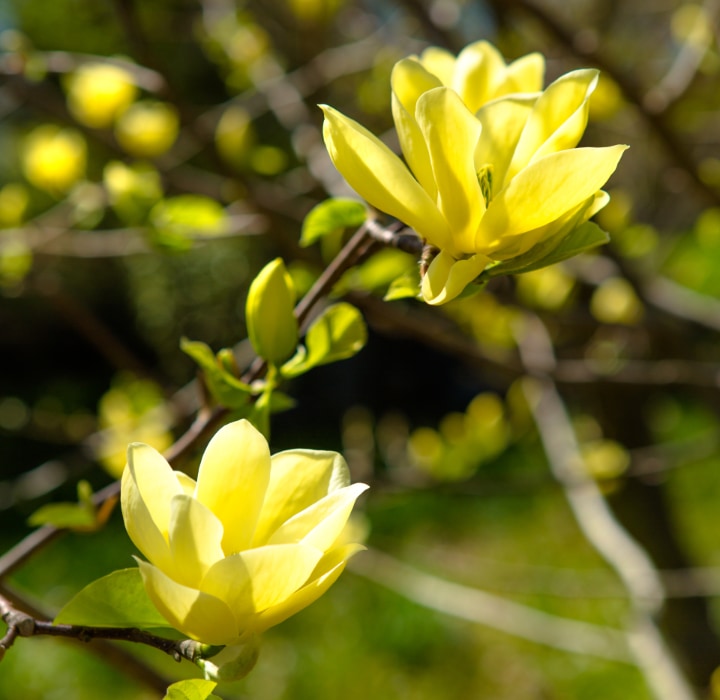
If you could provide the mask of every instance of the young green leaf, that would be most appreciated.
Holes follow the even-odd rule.
[[[326,308],[313,322],[307,332],[305,339],[306,353],[298,353],[280,369],[284,377],[293,377],[304,373],[313,367],[352,357],[364,346],[367,340],[367,329],[361,313],[351,304],[342,302]]]
[[[115,571],[89,584],[65,605],[55,619],[55,623],[108,627],[135,627],[143,629],[156,629],[171,630],[167,622],[160,614],[147,596],[138,567]]]
[[[300,245],[306,247],[312,244],[321,238],[336,231],[341,229],[360,226],[367,219],[367,211],[364,205],[356,200],[344,198],[333,198],[324,201],[314,207],[308,214],[303,222]]]
[[[190,679],[177,682],[168,687],[167,692],[162,700],[206,700],[217,697],[211,694],[217,684],[216,682],[202,679]]]

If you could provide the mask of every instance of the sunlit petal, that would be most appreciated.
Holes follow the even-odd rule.
[[[462,293],[466,286],[479,276],[480,274],[491,261],[489,257],[479,253],[467,259],[457,260],[443,250],[431,263],[422,281],[421,292],[425,301],[433,306],[445,303],[455,298]]]
[[[366,484],[357,483],[334,492],[314,503],[301,512],[291,518],[275,531],[270,540],[270,544],[302,542],[324,551],[330,548],[337,539],[345,526],[356,500],[368,488]]]
[[[247,420],[241,420],[227,425],[220,429],[211,440],[207,447],[200,464],[195,497],[215,514],[224,527],[223,547],[226,555],[241,550],[250,545],[270,476],[270,454],[267,441]]]
[[[235,618],[227,604],[218,598],[177,583],[171,579],[158,568],[138,559],[138,565],[149,597],[155,606],[171,625],[191,637],[205,643],[222,645],[234,643],[239,636]]]
[[[424,93],[417,102],[416,118],[427,144],[434,177],[438,186],[438,206],[443,213],[452,231],[452,242],[443,246],[426,236],[431,243],[455,253],[472,253],[475,232],[485,210],[485,205],[474,164],[474,155],[482,125],[468,110],[455,92],[447,88],[437,88]]]
[[[516,60],[507,67],[506,80],[505,84],[502,90],[502,94],[508,94],[516,92],[534,92],[542,90],[545,70],[545,60],[543,55],[539,53],[531,53]]]
[[[247,618],[282,601],[304,585],[323,556],[323,551],[303,544],[280,544],[260,547],[229,556],[215,564],[207,573],[202,583],[202,590],[227,602],[235,614],[242,632],[246,631],[249,626]]]
[[[505,73],[505,62],[498,50],[486,41],[478,41],[468,46],[460,52],[457,58],[452,86],[459,95],[469,110],[474,113],[485,103],[494,97],[499,84],[503,81]]]
[[[571,148],[577,145],[584,131],[587,122],[588,100],[598,81],[598,71],[593,69],[576,70],[562,76],[553,83],[540,95],[529,117],[514,153],[509,175],[511,177],[529,164],[532,160],[551,152]]]
[[[595,194],[613,173],[626,146],[619,145],[605,148],[583,148],[564,151],[546,156],[524,169],[510,182],[508,186],[494,197],[482,222],[476,243],[479,249],[488,249],[499,237],[516,235],[539,227],[553,221]]]
[[[253,620],[254,632],[261,632],[268,628],[278,624],[308,606],[324,594],[337,579],[344,569],[348,559],[356,553],[366,548],[361,545],[350,544],[329,552],[318,565],[308,583],[280,603],[262,612]]]
[[[177,582],[190,586],[197,587],[207,570],[216,562],[225,556],[221,544],[223,537],[223,527],[218,518],[204,505],[193,497],[183,494],[173,497],[171,504],[171,515],[169,541],[173,565],[164,571]]]
[[[256,528],[253,546],[265,544],[269,538],[284,522],[334,491],[347,486],[350,482],[350,475],[346,462],[340,454],[327,451],[301,450],[289,450],[272,455],[271,479],[268,487],[262,512]]]
[[[441,247],[450,240],[450,229],[438,208],[400,159],[376,137],[359,124],[330,107],[322,106],[325,116],[323,133],[328,152],[337,169],[345,178],[350,186],[372,205],[406,223],[419,234]]]

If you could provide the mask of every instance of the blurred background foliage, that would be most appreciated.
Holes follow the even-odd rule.
[[[627,592],[581,534],[548,465],[519,382],[523,369],[516,342],[530,313],[544,320],[558,356],[552,375],[567,403],[588,474],[598,483],[620,521],[651,554],[669,594],[659,623],[700,697],[720,697],[720,537],[720,341],[720,58],[717,3],[674,0],[382,0],[8,0],[0,5],[0,432],[0,546],[8,549],[31,530],[26,519],[43,504],[74,499],[79,479],[99,489],[120,473],[126,442],[138,439],[164,449],[187,427],[201,400],[194,363],[178,347],[183,336],[214,348],[233,347],[240,367],[252,361],[243,319],[248,284],[267,261],[280,255],[303,291],[342,245],[341,232],[310,248],[298,245],[303,216],[325,196],[349,194],[323,151],[319,102],[335,105],[393,144],[388,78],[394,61],[434,44],[455,52],[471,41],[488,38],[510,59],[536,50],[548,57],[546,82],[575,67],[598,66],[604,74],[593,100],[585,145],[631,144],[609,186],[613,200],[597,218],[613,240],[599,252],[516,278],[495,280],[487,290],[435,310],[411,301],[380,301],[392,280],[416,264],[403,252],[385,250],[344,277],[335,292],[362,310],[372,332],[359,356],[299,378],[286,387],[298,405],[273,420],[272,450],[295,447],[343,449],[356,478],[372,484],[362,523],[370,546],[423,571],[557,616],[620,628],[628,616]],[[267,634],[258,667],[246,680],[218,690],[224,698],[498,698],[639,699],[652,697],[633,665],[546,646],[430,609],[370,580],[384,565],[369,554],[314,606]],[[162,693],[104,644],[85,648],[52,639],[20,640],[1,662],[0,698],[155,698]],[[86,582],[131,563],[132,549],[117,512],[99,533],[67,534],[14,573],[5,583],[51,614]],[[169,680],[197,671],[148,649],[122,649]]]

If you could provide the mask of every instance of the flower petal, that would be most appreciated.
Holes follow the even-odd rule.
[[[483,127],[475,152],[475,167],[477,171],[486,164],[492,165],[492,193],[502,190],[505,185],[506,177],[515,148],[538,96],[533,94],[498,99],[489,103],[478,111],[477,117]]]
[[[516,92],[536,92],[542,90],[545,70],[545,59],[542,54],[535,52],[522,57],[507,66],[506,82],[504,87],[503,94],[510,94]]]
[[[441,248],[450,238],[450,231],[447,223],[433,201],[398,157],[376,137],[359,124],[330,107],[320,105],[325,115],[323,134],[328,152],[335,166],[354,190],[376,208],[397,218],[412,228],[420,235]]]
[[[251,542],[270,476],[270,456],[267,440],[246,420],[240,420],[229,424],[220,429],[210,441],[202,458],[199,470],[195,497],[216,515],[224,527],[223,547],[227,555],[247,548]]]
[[[160,567],[169,563],[169,550],[167,542],[170,517],[170,501],[174,495],[181,493],[181,486],[169,465],[162,455],[150,446],[134,442],[128,449],[128,463],[123,474],[121,486],[121,507],[127,532],[136,547],[151,561]]]
[[[401,148],[407,163],[419,182],[431,199],[435,198],[437,189],[433,176],[426,145],[422,134],[415,120],[415,110],[417,101],[421,94],[442,84],[438,78],[429,72],[415,59],[410,58],[399,61],[394,65],[391,76],[392,96],[392,112]]]
[[[420,56],[419,61],[423,66],[428,71],[439,78],[443,85],[451,87],[456,63],[456,58],[452,53],[445,49],[431,46],[424,50]]]
[[[491,260],[483,254],[479,253],[465,260],[457,260],[443,250],[438,255],[431,263],[422,281],[421,292],[425,301],[432,305],[439,305],[452,300],[462,293],[466,286],[479,276]]]
[[[298,590],[282,602],[260,613],[253,621],[253,631],[259,633],[287,619],[312,603],[325,593],[341,574],[345,567],[347,560],[356,553],[365,549],[364,545],[356,544],[349,544],[335,549],[330,552],[320,561],[312,575],[309,583]]]
[[[281,602],[304,585],[323,556],[323,552],[313,547],[300,544],[281,544],[261,547],[232,555],[216,563],[207,573],[202,583],[202,590],[226,602],[236,617],[238,626],[243,633],[252,628],[250,620],[255,614]]]
[[[504,81],[506,66],[504,59],[498,50],[487,41],[477,41],[464,48],[459,54],[456,61],[453,81],[451,86],[458,93],[469,110],[474,113],[485,103],[495,97],[495,93],[500,84]]]
[[[468,110],[454,91],[448,88],[436,88],[425,93],[417,100],[416,119],[427,144],[434,177],[438,187],[437,204],[449,224],[452,234],[451,240],[443,246],[427,236],[430,242],[455,254],[473,252],[474,235],[485,210],[485,203],[474,165],[474,154],[481,130],[481,124]]]
[[[270,481],[266,493],[264,505],[256,528],[253,546],[259,546],[266,543],[271,535],[286,521],[329,494],[350,484],[350,474],[346,463],[342,456],[336,452],[296,449],[273,454]]]
[[[476,244],[479,250],[490,250],[497,245],[502,237],[515,235],[538,228],[555,220],[596,193],[613,173],[626,146],[619,145],[605,148],[578,148],[551,154],[540,159],[521,171],[492,201],[479,229]]]
[[[573,71],[560,77],[545,90],[538,99],[523,131],[514,154],[509,174],[512,177],[534,160],[549,153],[572,148],[577,145],[586,127],[590,96],[597,84],[599,72],[593,68]]]
[[[268,544],[293,543],[301,542],[324,551],[330,548],[336,541],[346,524],[356,500],[369,487],[361,483],[356,483],[336,491],[321,499],[290,519],[277,529],[270,539]]]
[[[221,544],[223,537],[223,526],[217,517],[204,505],[194,498],[185,494],[174,496],[171,503],[171,515],[169,541],[173,566],[163,570],[178,583],[197,588],[206,572],[213,564],[225,556]]]
[[[143,561],[137,560],[148,596],[158,610],[167,620],[174,627],[190,637],[205,643],[223,645],[234,643],[240,638],[234,616],[228,606],[221,600],[209,594],[178,584],[156,567]]]

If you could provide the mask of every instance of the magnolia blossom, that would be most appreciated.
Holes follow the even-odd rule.
[[[588,100],[599,78],[596,70],[577,70],[559,78],[543,92],[506,94],[483,105],[473,114],[461,96],[415,58],[400,60],[392,74],[393,117],[407,165],[367,129],[329,106],[322,106],[325,116],[323,134],[330,157],[349,185],[372,205],[402,221],[440,251],[430,265],[422,283],[422,295],[431,305],[447,302],[458,294],[490,264],[523,254],[542,241],[573,231],[607,203],[607,195],[600,190],[617,166],[625,146],[598,148],[575,148],[587,124]],[[470,73],[459,71],[460,56],[455,66],[453,84],[468,86]],[[533,71],[528,71],[528,83],[534,82]]]
[[[241,643],[294,614],[320,597],[340,575],[347,560],[364,546],[344,541],[343,532],[356,499],[368,486],[350,483],[347,465],[338,453],[306,450],[290,450],[270,456],[267,441],[248,421],[242,420],[224,426],[211,440],[201,460],[197,481],[171,468],[162,455],[147,445],[137,443],[129,446],[128,463],[122,478],[122,513],[129,536],[148,562],[137,559],[148,597],[172,626],[196,640],[211,644],[225,645]]]

